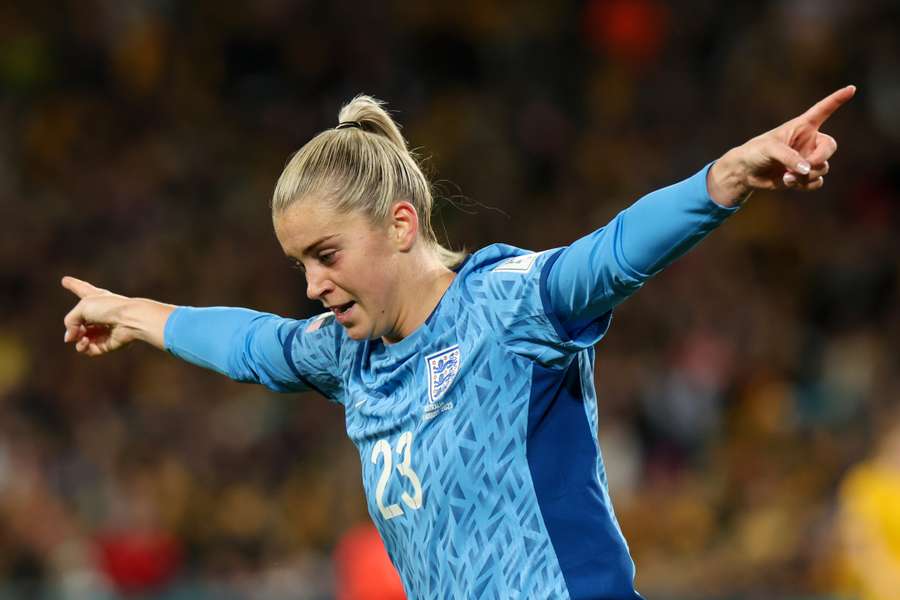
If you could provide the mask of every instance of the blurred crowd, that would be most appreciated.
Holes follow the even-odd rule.
[[[443,199],[436,227],[453,247],[473,249],[500,241],[538,250],[563,245],[603,224],[642,194],[690,175],[731,147],[782,122],[840,86],[854,82],[860,91],[824,128],[840,143],[823,191],[758,194],[720,230],[616,310],[613,327],[598,349],[600,436],[616,510],[637,564],[638,587],[648,598],[895,597],[900,587],[900,235],[900,7],[893,1],[775,0],[741,3],[654,0],[391,2],[103,0],[0,3],[0,414],[0,581],[22,599],[49,587],[68,597],[350,598],[340,567],[370,546],[344,538],[367,520],[356,452],[344,435],[341,408],[313,394],[277,395],[188,366],[145,346],[90,360],[62,344],[62,318],[75,301],[58,284],[67,273],[123,294],[195,306],[236,305],[302,318],[315,313],[300,275],[288,267],[271,230],[268,200],[288,155],[336,120],[340,105],[361,91],[387,100]]]

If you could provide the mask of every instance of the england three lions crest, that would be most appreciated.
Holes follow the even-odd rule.
[[[461,356],[458,344],[426,356],[429,380],[429,398],[431,403],[435,402],[443,396],[452,384],[460,368]]]

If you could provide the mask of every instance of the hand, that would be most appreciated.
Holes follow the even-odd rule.
[[[111,292],[70,276],[66,276],[61,280],[62,285],[80,298],[79,303],[65,316],[64,321],[66,329],[64,339],[65,343],[74,342],[77,351],[92,356],[97,356],[116,350],[136,339],[134,331],[121,323],[120,319],[124,309],[131,299]]]
[[[709,193],[716,202],[725,206],[733,206],[743,201],[756,189],[767,190],[781,188],[815,190],[824,186],[824,177],[829,171],[828,160],[838,148],[835,139],[819,130],[826,120],[841,106],[852,98],[857,88],[851,85],[838,90],[814,105],[801,115],[731,150],[712,166],[708,178]]]

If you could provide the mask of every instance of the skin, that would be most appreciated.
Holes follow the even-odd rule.
[[[406,337],[425,321],[455,277],[455,273],[443,266],[419,235],[419,222],[416,210],[408,201],[394,203],[386,225],[373,225],[366,216],[358,213],[341,214],[331,210],[327,204],[314,199],[306,199],[295,203],[274,218],[275,233],[286,255],[297,262],[306,274],[308,298],[322,302],[325,307],[337,306],[352,301],[356,303],[344,325],[350,337],[357,340],[382,338],[385,343],[394,343]],[[327,240],[319,244],[313,244],[327,235]]]
[[[769,190],[783,188],[810,191],[820,189],[824,184],[824,177],[830,170],[828,159],[837,151],[837,142],[833,137],[820,132],[820,128],[835,111],[854,96],[856,88],[851,85],[838,90],[815,104],[802,114],[728,152],[716,162],[710,170],[707,181],[710,196],[722,206],[734,206],[747,200],[754,190]]]
[[[275,233],[286,254],[298,261],[306,271],[308,296],[330,306],[356,301],[352,317],[346,324],[348,335],[357,340],[381,338],[386,343],[396,343],[423,324],[455,276],[442,265],[432,250],[419,236],[419,218],[412,204],[403,200],[394,203],[384,224],[372,225],[362,214],[336,214],[317,198],[300,200],[274,218]],[[735,206],[746,201],[754,190],[792,189],[811,191],[821,188],[829,168],[828,160],[838,148],[835,139],[819,130],[826,120],[855,94],[855,86],[847,86],[828,96],[797,117],[728,151],[714,163],[706,178],[710,197],[722,206]],[[139,339],[163,350],[164,324],[176,306],[147,299],[122,296],[67,275],[61,284],[80,299],[64,319],[66,343],[73,343],[78,352],[97,357]],[[333,235],[330,245],[307,251],[308,245],[325,235]],[[327,251],[335,253],[331,259],[322,255]]]

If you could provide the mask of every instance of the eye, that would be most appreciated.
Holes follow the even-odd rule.
[[[335,260],[336,251],[330,251],[328,252],[323,252],[318,255],[318,259],[320,263],[327,266],[333,264]]]
[[[298,270],[305,275],[305,268],[301,262],[295,258],[291,257],[289,259],[292,268]]]

